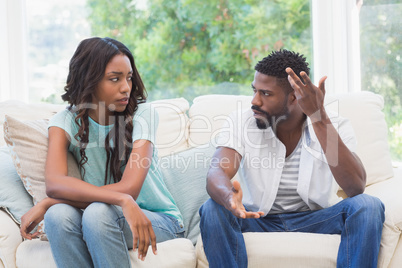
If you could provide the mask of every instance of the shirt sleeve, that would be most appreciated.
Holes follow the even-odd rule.
[[[243,158],[244,154],[244,143],[242,137],[243,129],[243,125],[242,118],[244,118],[244,111],[236,110],[227,117],[223,124],[217,137],[215,147],[225,147],[230,148],[236,150]]]
[[[158,127],[159,119],[158,113],[154,107],[147,103],[142,103],[144,104],[139,104],[138,108],[134,115],[133,122],[133,142],[137,141],[142,139],[151,141],[155,146],[156,138],[156,132]]]
[[[75,124],[75,118],[73,114],[68,110],[67,109],[59,112],[52,117],[49,121],[48,128],[53,127],[58,127],[62,129],[68,134],[68,138],[71,143],[71,138],[74,138],[72,133],[73,128],[72,124]]]

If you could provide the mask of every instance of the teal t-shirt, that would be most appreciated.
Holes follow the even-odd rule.
[[[148,103],[139,104],[138,108],[133,117],[133,142],[141,139],[151,141],[154,145],[152,160],[150,164],[140,159],[134,159],[131,164],[143,166],[145,165],[150,166],[139,195],[136,201],[139,206],[143,209],[156,212],[162,212],[175,218],[181,223],[183,223],[182,215],[179,210],[165,184],[158,164],[157,150],[155,146],[155,139],[158,122],[158,115],[155,109]],[[113,125],[100,125],[89,117],[89,141],[85,151],[88,161],[84,164],[85,174],[81,171],[83,180],[93,185],[100,186],[104,185],[106,160],[105,139],[107,135],[113,127]],[[49,127],[59,127],[65,131],[70,142],[68,150],[73,154],[78,163],[81,159],[78,142],[74,137],[78,132],[79,127],[75,122],[75,115],[67,109],[58,113],[51,118],[49,123]],[[126,165],[122,165],[122,171],[124,171]],[[108,181],[110,181],[110,172],[108,172]]]

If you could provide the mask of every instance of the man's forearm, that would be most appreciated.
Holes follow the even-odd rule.
[[[334,126],[333,126],[324,109],[320,114],[320,120],[315,120],[312,118],[314,130],[323,150],[329,166],[334,177],[338,183],[348,196],[353,196],[362,193],[364,189],[366,177],[364,169],[359,159],[349,150],[340,137]]]
[[[214,201],[223,206],[227,208],[230,198],[233,193],[232,187],[233,188],[232,184],[227,176],[224,171],[218,168],[211,168],[208,173],[207,178],[207,191],[210,196]]]

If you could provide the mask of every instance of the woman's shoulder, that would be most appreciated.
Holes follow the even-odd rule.
[[[49,127],[52,126],[57,126],[64,125],[68,122],[69,123],[74,120],[75,116],[73,112],[67,106],[66,109],[64,109],[58,112],[52,116],[49,122]]]
[[[135,115],[140,114],[146,111],[153,109],[153,108],[150,103],[139,103],[137,107],[138,107],[135,113]]]
[[[138,117],[153,118],[156,116],[158,116],[157,112],[154,106],[150,103],[142,103],[138,104],[138,107],[134,114],[134,118]]]

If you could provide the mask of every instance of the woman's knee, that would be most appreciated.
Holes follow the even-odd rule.
[[[116,208],[112,205],[104,203],[99,202],[95,202],[91,204],[84,210],[82,218],[82,227],[84,232],[96,232],[101,235],[108,227],[112,226],[116,226],[119,216],[116,212]]]
[[[52,230],[57,230],[57,233],[73,231],[77,231],[77,229],[80,229],[81,223],[82,212],[78,209],[69,205],[65,204],[56,204],[49,208],[45,214],[44,218],[45,224],[45,230],[48,234],[52,232]]]

